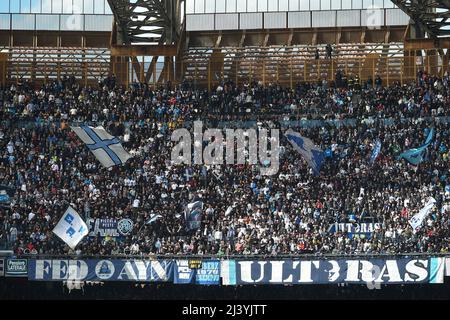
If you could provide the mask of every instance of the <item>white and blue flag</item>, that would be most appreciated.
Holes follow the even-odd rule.
[[[289,129],[285,134],[287,138],[297,152],[301,154],[308,164],[312,169],[315,175],[318,175],[324,159],[324,152],[311,141],[310,139],[303,137],[298,133],[293,131],[294,130]]]
[[[87,146],[103,166],[107,168],[117,165],[123,165],[128,159],[132,157],[123,147],[119,139],[109,134],[102,126],[94,128],[85,125],[80,127],[70,127]]]
[[[89,232],[88,226],[86,224],[79,215],[70,205],[58,223],[52,231],[67,244],[71,249],[75,249],[78,244]]]
[[[382,145],[380,140],[377,140],[376,142],[370,158],[370,164],[373,164],[376,160],[381,150],[381,147]]]
[[[409,224],[410,224],[413,230],[413,234],[420,230],[421,226],[423,222],[426,217],[430,213],[432,209],[435,205],[436,201],[432,196],[426,204],[420,211],[409,220]]]
[[[156,214],[150,214],[150,216],[148,220],[147,220],[145,224],[148,225],[150,225],[155,222],[159,219],[162,218],[162,215]]]

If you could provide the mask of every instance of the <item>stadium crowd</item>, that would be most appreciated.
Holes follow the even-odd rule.
[[[73,78],[66,78],[36,87],[27,81],[0,89],[0,184],[16,189],[10,204],[0,207],[0,243],[6,243],[18,253],[66,254],[74,252],[51,232],[70,203],[84,218],[130,218],[134,223],[132,234],[123,238],[105,237],[86,237],[75,250],[76,254],[97,255],[130,254],[262,255],[301,254],[346,254],[450,252],[449,216],[450,206],[444,190],[450,183],[450,76],[440,78],[420,73],[416,82],[403,85],[395,83],[385,87],[379,78],[362,82],[337,75],[335,82],[300,84],[292,90],[276,84],[263,85],[259,81],[239,86],[223,82],[211,92],[199,90],[189,82],[154,89],[146,85],[134,84],[127,88],[117,85],[113,76],[107,78],[97,87],[83,87]],[[171,131],[182,126],[191,127],[193,120],[203,120],[207,127],[214,127],[225,120],[232,129],[239,126],[238,121],[253,121],[259,127],[282,128],[285,121],[299,121],[316,124],[291,127],[326,151],[326,160],[318,177],[281,134],[282,150],[279,173],[273,176],[260,176],[257,166],[241,165],[216,167],[175,165],[171,164]],[[105,169],[69,127],[74,123],[102,124],[108,132],[122,140],[124,148],[134,156],[124,165]],[[329,227],[337,222],[379,222],[370,238],[353,237],[346,232],[330,232]],[[435,136],[425,155],[425,161],[416,166],[396,158],[402,151],[419,146],[425,141],[430,128],[435,128]],[[183,212],[187,204],[200,198],[205,205],[201,227],[197,230],[186,230]],[[431,196],[438,201],[419,232],[414,233],[407,221],[421,209]],[[381,153],[373,165],[368,162],[377,138],[382,142]],[[344,120],[353,120],[352,124],[345,124]],[[339,120],[334,123],[323,120]]]

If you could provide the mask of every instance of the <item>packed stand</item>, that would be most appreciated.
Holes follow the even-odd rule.
[[[75,253],[51,232],[69,203],[86,219],[107,218],[130,218],[134,223],[132,235],[118,239],[111,237],[86,237],[75,250],[76,254],[109,256],[114,254],[253,255],[416,253],[421,252],[444,253],[450,250],[449,216],[450,204],[444,190],[449,183],[450,125],[450,76],[439,78],[420,73],[416,82],[402,85],[395,83],[386,88],[378,78],[364,83],[341,74],[331,83],[300,84],[293,90],[274,84],[264,86],[259,82],[239,86],[224,82],[211,92],[196,89],[190,82],[153,89],[148,85],[134,84],[127,88],[117,85],[114,77],[107,78],[96,88],[84,88],[73,78],[48,83],[36,88],[29,82],[14,84],[0,90],[0,184],[16,189],[10,205],[0,207],[0,244],[12,247],[16,253],[62,254]],[[232,129],[238,125],[236,121],[255,121],[259,127],[282,128],[285,120],[334,120],[354,119],[355,126],[329,124],[293,128],[328,152],[319,177],[315,175],[282,135],[279,173],[273,176],[261,176],[255,166],[248,165],[215,167],[175,165],[171,164],[171,131],[184,125],[191,129],[193,120],[203,120],[210,128],[226,120]],[[104,169],[69,126],[75,123],[103,125],[108,132],[122,140],[124,147],[134,156],[125,165]],[[437,132],[422,164],[414,166],[396,158],[401,151],[421,145],[432,127]],[[375,222],[379,224],[370,238],[353,237],[345,232],[329,232],[332,224],[350,221],[352,215],[354,223]],[[205,204],[201,229],[187,231],[182,213],[187,204],[200,198]],[[431,195],[438,201],[419,232],[414,233],[407,221],[421,209]],[[377,139],[383,142],[381,154],[373,166],[367,162]],[[155,215],[162,215],[161,219],[147,223]]]

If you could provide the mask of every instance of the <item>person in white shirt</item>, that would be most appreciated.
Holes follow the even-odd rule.
[[[138,254],[139,252],[139,244],[135,243],[130,247],[130,250],[131,254]]]
[[[13,154],[14,152],[14,144],[11,140],[7,145],[7,150],[9,154]]]
[[[9,231],[9,241],[11,242],[15,242],[17,239],[18,231],[16,227],[14,226],[12,226]]]
[[[28,216],[28,221],[31,221],[35,216],[36,215],[32,212],[30,212]]]
[[[211,207],[213,206],[209,205],[205,212],[206,212],[207,216],[212,216],[214,215],[214,211],[216,211]]]
[[[214,234],[214,238],[215,240],[220,242],[221,241],[223,236],[222,231],[218,230],[216,230]]]

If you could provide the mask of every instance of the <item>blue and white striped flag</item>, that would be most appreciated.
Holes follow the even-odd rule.
[[[236,285],[236,261],[234,260],[222,260],[220,263],[220,272],[222,280],[222,284],[225,285]]]
[[[88,147],[94,155],[104,167],[108,168],[117,165],[123,165],[128,159],[132,157],[122,146],[119,139],[109,134],[102,126],[94,128],[85,125],[80,127],[70,127]]]
[[[301,154],[308,164],[312,169],[315,175],[318,175],[324,159],[324,153],[319,147],[315,146],[313,142],[309,139],[301,136],[299,133],[293,131],[293,130],[289,129],[285,134],[287,138],[297,152]]]
[[[370,158],[370,164],[373,164],[377,158],[381,150],[381,147],[382,145],[380,140],[377,140],[376,142]]]

